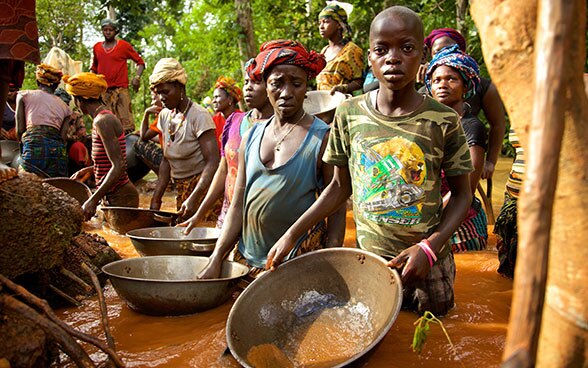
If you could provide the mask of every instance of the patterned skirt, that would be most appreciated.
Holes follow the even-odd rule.
[[[176,207],[179,212],[182,204],[190,195],[193,191],[197,184],[200,179],[201,174],[197,174],[191,177],[179,179],[173,179],[177,191],[176,202]],[[206,222],[216,222],[220,213],[222,204],[222,199],[219,199],[205,217],[204,220]],[[194,212],[197,210],[201,203],[201,202],[195,204]]]
[[[488,233],[487,228],[488,224],[486,215],[479,199],[474,198],[470,211],[475,212],[474,216],[469,218],[462,223],[450,238],[450,242],[453,252],[457,253],[461,252],[481,250],[486,249],[488,237]]]
[[[516,260],[518,239],[517,220],[517,198],[505,192],[505,198],[504,203],[496,220],[494,228],[494,232],[497,238],[497,246],[499,261],[499,265],[498,272],[506,277],[513,278]]]
[[[34,126],[27,129],[22,138],[21,166],[25,171],[30,172],[42,177],[65,177],[68,173],[68,157],[66,144],[62,138],[60,133],[56,128],[40,125],[42,126]]]

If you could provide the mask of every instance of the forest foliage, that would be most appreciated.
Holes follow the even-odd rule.
[[[137,122],[143,110],[150,102],[148,77],[157,61],[164,57],[174,57],[182,63],[189,76],[187,90],[190,97],[197,101],[211,95],[217,76],[226,75],[242,81],[242,67],[248,57],[243,49],[244,33],[237,21],[237,6],[249,6],[251,10],[256,49],[266,40],[290,38],[300,41],[308,48],[319,51],[327,44],[318,33],[318,14],[327,2],[323,0],[288,0],[278,1],[256,0],[199,0],[191,1],[169,0],[90,0],[86,1],[64,0],[57,2],[46,0],[37,0],[37,13],[42,58],[54,44],[69,53],[72,58],[83,61],[85,71],[89,70],[92,44],[88,42],[90,34],[95,38],[100,35],[100,21],[113,12],[122,28],[119,37],[128,41],[140,52],[147,64],[140,90],[132,94],[134,111]],[[367,51],[369,28],[372,19],[380,11],[392,5],[406,5],[421,15],[427,33],[438,27],[457,27],[456,2],[468,4],[466,0],[363,0],[349,2],[355,6],[350,18],[354,42]],[[474,23],[466,10],[464,32],[468,42],[468,51],[483,65],[479,39]],[[25,88],[34,88],[34,73],[28,73]],[[130,73],[135,73],[131,62]]]

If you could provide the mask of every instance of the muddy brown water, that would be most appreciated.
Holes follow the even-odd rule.
[[[364,367],[439,367],[443,366],[482,367],[498,367],[504,346],[512,293],[512,281],[500,276],[495,272],[498,264],[495,250],[456,254],[457,276],[455,286],[456,305],[452,311],[442,319],[454,346],[450,346],[439,327],[432,325],[430,335],[420,356],[410,349],[414,331],[413,324],[419,316],[411,312],[402,311],[389,332]],[[232,357],[221,355],[226,348],[225,331],[225,322],[236,296],[218,308],[194,315],[178,317],[156,317],[141,315],[131,310],[117,295],[109,284],[105,290],[109,320],[117,351],[128,367],[240,367]],[[99,319],[99,308],[96,298],[84,302],[83,307],[60,310],[57,314],[69,324],[85,332],[103,337]],[[124,258],[138,256],[129,239],[115,233],[95,218],[85,225],[85,230],[101,234]],[[494,181],[494,206],[496,215],[502,201],[503,186],[511,161],[503,159],[499,162]],[[353,246],[355,233],[351,216],[348,212],[348,229],[345,242],[347,246]],[[163,209],[174,210],[172,196],[166,196],[166,203]],[[141,195],[141,206],[148,207],[148,197]],[[99,355],[93,355],[97,359],[104,359]],[[489,248],[493,249],[493,238]]]

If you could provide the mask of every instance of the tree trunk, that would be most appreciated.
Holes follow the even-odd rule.
[[[580,149],[587,138],[588,104],[582,82],[582,71],[584,60],[586,0],[542,0],[539,19],[537,3],[529,1],[507,0],[477,0],[472,3],[471,12],[480,32],[484,57],[490,74],[502,97],[514,127],[527,154],[527,174],[519,202],[519,249],[514,285],[513,303],[504,358],[517,367],[536,365],[548,367],[581,366],[586,364],[588,311],[585,301],[588,290],[588,249],[585,244],[588,233],[588,150]],[[538,154],[544,149],[550,150],[551,161],[558,160],[558,174],[549,175],[549,155],[540,162]],[[550,140],[537,140],[548,127],[540,125],[542,119],[555,125],[555,134]],[[543,289],[541,265],[548,265],[547,287]],[[548,233],[551,239],[548,264],[545,249]],[[557,181],[553,208],[548,202]],[[535,61],[541,66],[535,82]],[[534,101],[537,105],[535,115],[531,114]],[[566,126],[557,134],[557,125]],[[563,137],[560,155],[558,140]],[[536,61],[535,51],[541,58]],[[537,31],[537,19],[541,28]]]
[[[466,19],[467,11],[469,3],[469,0],[456,0],[456,21],[457,29],[463,36],[467,38],[468,28],[467,29]]]
[[[241,30],[239,39],[239,43],[244,44],[242,58],[244,60],[249,60],[257,55],[257,47],[256,45],[253,27],[252,12],[250,0],[235,0],[235,7],[237,15],[237,20]]]
[[[541,27],[538,33],[538,45],[544,45],[559,51],[552,57],[562,59],[558,74],[562,84],[561,103],[564,113],[560,118],[565,121],[564,139],[559,162],[559,176],[553,213],[549,267],[542,326],[537,359],[537,367],[579,367],[588,365],[588,283],[588,248],[586,244],[588,232],[588,150],[583,148],[588,138],[588,102],[583,83],[583,69],[585,60],[586,14],[586,0],[563,0],[553,1],[541,0],[538,20]],[[547,90],[554,81],[549,79],[544,82]],[[551,22],[551,28],[545,25]]]

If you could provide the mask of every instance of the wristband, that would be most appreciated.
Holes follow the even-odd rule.
[[[422,243],[419,243],[417,244],[420,248],[425,254],[426,255],[429,262],[430,267],[432,268],[434,264],[434,262],[431,256],[428,251],[427,251]]]
[[[430,241],[427,239],[423,239],[418,243],[422,243],[425,249],[430,255],[435,262],[437,261],[437,257],[433,250],[432,250]]]

